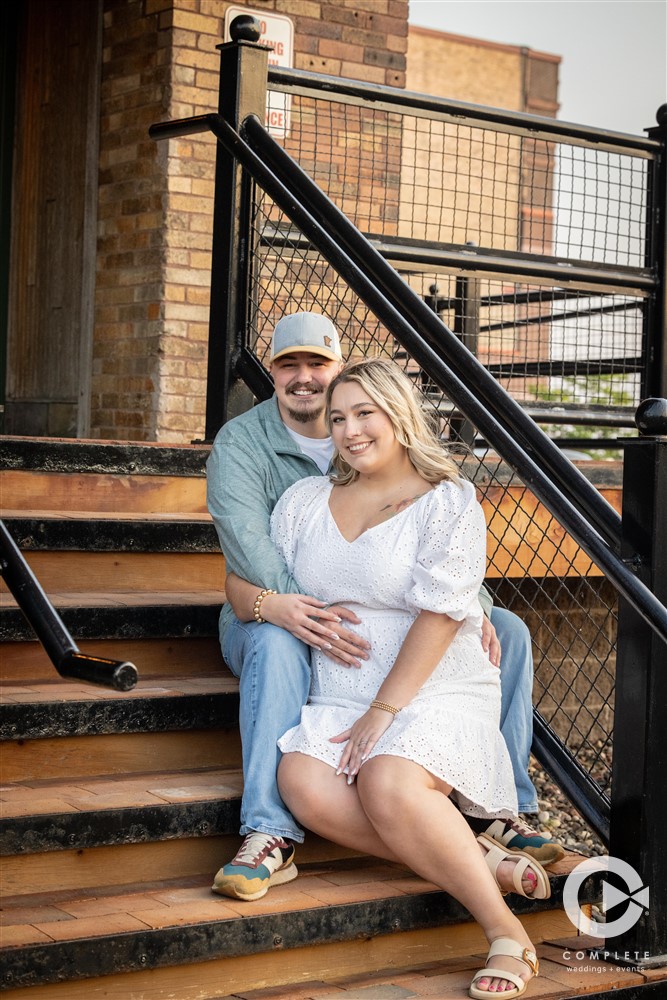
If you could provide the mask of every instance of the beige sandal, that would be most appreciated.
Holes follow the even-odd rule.
[[[531,949],[523,947],[513,939],[502,937],[492,942],[486,960],[488,966],[476,974],[469,989],[469,996],[477,1000],[487,1000],[494,997],[500,996],[505,1000],[521,997],[526,990],[529,980],[524,980],[521,976],[501,969],[494,968],[490,963],[493,958],[500,955],[513,958],[524,963],[530,970],[533,978],[539,974],[539,964],[536,953]],[[478,989],[474,984],[483,978],[497,978],[506,980],[515,984],[515,988],[501,993]]]
[[[509,860],[517,862],[514,866],[512,874],[513,892],[525,898],[536,900],[550,899],[551,891],[550,882],[547,873],[535,859],[521,851],[508,851],[504,849],[492,838],[483,832],[475,838],[486,849],[485,861],[495,880],[498,885],[497,869],[502,861]],[[527,894],[522,885],[522,879],[527,870],[535,875],[537,880],[534,892]],[[504,890],[500,889],[504,896],[508,893]]]

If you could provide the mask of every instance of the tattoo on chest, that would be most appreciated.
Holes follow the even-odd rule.
[[[409,498],[404,499],[394,504],[388,504],[381,508],[380,513],[385,515],[385,519],[389,519],[402,511],[406,509],[416,501],[425,495],[430,491],[425,491],[421,493]]]

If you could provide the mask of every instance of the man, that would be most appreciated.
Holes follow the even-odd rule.
[[[303,312],[283,317],[276,325],[272,340],[270,363],[276,395],[226,424],[217,435],[207,465],[207,500],[226,559],[227,571],[258,586],[255,622],[240,622],[226,603],[220,617],[220,638],[224,660],[240,681],[240,722],[244,779],[240,831],[245,840],[235,858],[216,873],[213,891],[248,901],[262,897],[271,885],[282,884],[296,877],[294,845],[305,837],[279,796],[276,778],[279,755],[276,740],[298,722],[310,683],[309,645],[322,640],[314,628],[315,609],[305,603],[295,621],[273,625],[261,618],[261,604],[274,593],[300,595],[299,589],[270,539],[270,513],[286,488],[303,477],[327,473],[334,449],[325,424],[324,404],[327,387],[343,365],[339,337],[334,325],[319,313]],[[527,769],[532,733],[532,658],[528,631],[516,615],[490,607],[491,600],[485,592],[481,596],[503,643],[501,728],[512,759],[521,811],[536,812],[537,800]],[[334,608],[321,620],[329,626],[336,616],[335,636],[328,635],[328,654],[337,662],[362,669],[367,645],[349,627],[359,620],[346,608]],[[546,864],[564,854],[561,847],[523,827],[496,820],[491,835],[508,848],[527,849]],[[500,663],[500,645],[491,627],[482,640],[493,662]]]

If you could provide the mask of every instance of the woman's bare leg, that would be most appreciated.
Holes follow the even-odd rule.
[[[278,775],[281,796],[300,823],[312,831],[340,845],[396,863],[403,863],[386,845],[373,827],[361,806],[356,784],[348,785],[346,775],[336,776],[334,769],[323,762],[302,754],[294,752],[283,756],[280,763]]]
[[[357,778],[360,801],[366,815],[386,846],[422,877],[439,885],[465,906],[480,925],[490,943],[499,937],[509,937],[532,950],[532,945],[521,923],[506,905],[491,873],[481,858],[475,836],[461,814],[448,797],[451,788],[418,765],[406,759],[390,756],[379,756],[365,763]],[[477,987],[497,994],[514,987],[510,981],[495,978],[476,982]],[[527,970],[524,964],[514,959],[499,956],[494,962],[495,966],[525,977]]]
[[[331,767],[306,755],[292,753],[284,756],[279,767],[279,783],[282,796],[299,821],[313,831],[342,845],[391,861],[405,864],[426,879],[440,886],[460,901],[478,921],[489,941],[505,936],[515,938],[522,946],[533,947],[520,922],[506,906],[491,874],[481,858],[479,846],[464,818],[447,796],[451,789],[413,762],[395,757],[378,757],[364,764],[355,784],[348,785],[345,775],[337,776]],[[478,980],[477,987],[499,993],[513,986],[508,980]],[[498,957],[494,964],[520,975],[525,975],[526,967],[517,961]]]

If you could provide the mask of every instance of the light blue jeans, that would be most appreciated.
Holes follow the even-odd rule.
[[[519,813],[537,813],[538,806],[536,790],[528,775],[528,766],[533,734],[533,708],[532,704],[533,674],[532,646],[530,633],[524,622],[515,614],[505,609],[493,607],[491,614],[491,621],[497,633],[501,646],[501,707],[500,728],[508,749],[512,765],[517,795]]]
[[[286,630],[267,623],[243,623],[234,618],[227,628],[222,645],[223,656],[229,668],[240,680],[239,724],[241,736],[244,785],[241,807],[241,836],[253,831],[276,835],[302,844],[304,835],[279,795],[276,774],[281,755],[276,741],[289,729],[299,722],[301,709],[307,700],[310,684],[310,648]]]
[[[222,646],[223,658],[240,681],[239,727],[241,732],[244,787],[241,808],[241,836],[253,831],[276,835],[301,843],[305,836],[279,796],[276,774],[281,754],[276,741],[290,728],[299,722],[301,706],[307,701],[310,682],[310,663],[309,648],[290,633],[269,623],[242,623],[235,619],[228,626]],[[528,776],[527,768],[532,738],[532,684],[533,670],[530,634],[521,620],[509,611],[493,608],[491,619],[498,634],[502,650],[501,681],[501,728],[512,761],[520,812],[533,812],[537,810],[536,792]]]

